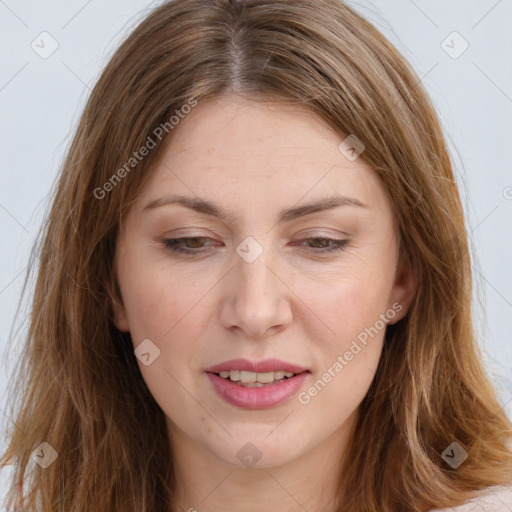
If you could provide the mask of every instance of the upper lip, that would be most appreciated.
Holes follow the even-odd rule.
[[[258,373],[263,373],[281,370],[297,374],[308,370],[291,363],[273,358],[275,359],[268,359],[257,362],[252,362],[246,359],[234,359],[223,362],[207,368],[204,371],[211,373],[219,373],[222,371],[228,371],[235,370],[248,371]]]

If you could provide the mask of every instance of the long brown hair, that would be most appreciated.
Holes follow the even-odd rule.
[[[171,117],[183,115],[186,106],[228,93],[255,99],[274,98],[308,107],[342,135],[355,134],[365,145],[363,157],[378,173],[392,202],[399,227],[402,255],[410,260],[418,276],[418,291],[406,317],[388,328],[381,360],[370,390],[360,406],[360,413],[350,441],[336,506],[345,512],[418,511],[456,505],[488,486],[511,482],[512,455],[503,442],[512,435],[512,426],[502,410],[480,361],[471,316],[472,284],[468,238],[459,195],[438,118],[416,74],[380,32],[340,0],[183,0],[166,2],[150,12],[115,52],[90,95],[63,164],[38,251],[39,264],[24,355],[16,370],[20,379],[13,388],[12,417],[16,420],[1,464],[16,463],[8,507],[19,511],[165,511],[174,485],[171,453],[163,413],[147,389],[137,366],[130,337],[114,328],[114,302],[120,301],[113,265],[119,223],[154,170],[178,126],[172,126]],[[56,460],[44,469],[32,461],[31,453],[45,441],[57,454]],[[469,457],[456,469],[446,463],[441,453],[454,442],[466,451]],[[142,159],[134,156],[150,139],[156,144]]]

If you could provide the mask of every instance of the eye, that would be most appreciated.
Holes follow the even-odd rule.
[[[208,247],[213,247],[213,244],[205,245],[211,239],[207,237],[181,237],[183,238],[167,239],[163,241],[166,248],[175,253],[190,255],[198,254],[206,252],[203,248]],[[311,249],[313,253],[322,254],[343,250],[349,241],[346,239],[335,239],[324,237],[310,237],[300,241],[300,243],[306,242],[310,245],[306,249]]]
[[[314,242],[309,248],[313,249],[313,252],[322,253],[328,253],[343,250],[349,241],[346,239],[335,239],[324,237],[316,237],[312,238],[306,238],[300,242]]]
[[[205,245],[200,245],[205,241],[211,240],[206,237],[183,237],[185,238],[165,239],[164,241],[165,247],[169,249],[170,251],[175,253],[190,254],[195,254],[200,253],[205,251],[199,250]],[[184,244],[188,244],[192,247],[183,247]]]

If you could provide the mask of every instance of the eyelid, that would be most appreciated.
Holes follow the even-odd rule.
[[[324,237],[329,238],[339,238],[343,237],[347,238],[351,238],[353,236],[348,232],[337,229],[331,228],[307,228],[306,230],[298,232],[293,238],[320,238]],[[326,232],[322,230],[329,230]]]
[[[215,240],[209,237],[197,236],[165,238],[162,243],[166,249],[174,255],[180,255],[184,257],[189,257],[202,256],[214,251],[216,245]],[[327,236],[306,236],[304,237],[298,237],[296,242],[292,242],[293,247],[298,246],[304,252],[306,252],[316,257],[327,257],[342,252],[345,248],[350,246],[351,242],[350,238],[339,238]],[[204,240],[207,244],[191,248],[179,246],[185,244],[190,240],[198,240]],[[305,246],[302,244],[313,240],[321,240],[328,244],[323,247],[311,247]]]
[[[346,232],[338,231],[335,233],[327,233],[316,230],[312,232],[307,231],[298,233],[291,238],[290,242],[302,241],[305,239],[312,239],[325,238],[334,240],[351,239],[353,236]],[[181,228],[164,234],[160,239],[164,242],[173,239],[207,238],[212,242],[221,243],[218,236],[210,232],[206,233],[191,232],[181,233]]]

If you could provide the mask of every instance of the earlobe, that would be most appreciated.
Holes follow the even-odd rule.
[[[114,268],[111,297],[114,318],[113,322],[119,331],[124,332],[128,332],[130,331],[127,313],[123,303],[119,282],[118,275],[119,254],[123,252],[123,246],[122,241],[119,241],[116,248],[114,260]]]
[[[400,258],[400,262],[397,270],[396,277],[390,297],[390,306],[394,304],[398,303],[402,306],[400,310],[389,324],[391,325],[396,323],[400,320],[405,317],[416,294],[418,286],[417,272],[407,257]]]
[[[129,325],[127,316],[126,311],[124,307],[121,302],[116,299],[114,301],[114,323],[118,330],[122,332],[129,332]]]

